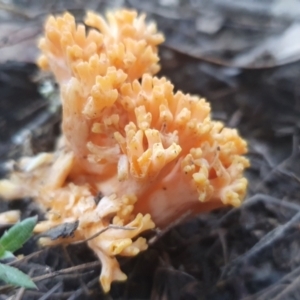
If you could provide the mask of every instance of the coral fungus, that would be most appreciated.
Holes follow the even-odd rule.
[[[236,130],[225,128],[222,123],[210,120],[210,105],[204,99],[179,92],[174,93],[172,84],[165,78],[152,77],[159,69],[157,47],[163,40],[163,36],[157,32],[154,24],[146,24],[144,15],[139,16],[133,11],[122,10],[107,14],[107,21],[92,12],[88,13],[85,22],[89,30],[82,24],[76,25],[74,17],[67,13],[61,17],[49,17],[45,26],[45,36],[40,41],[39,46],[43,53],[39,60],[40,68],[52,70],[60,87],[63,111],[62,126],[63,133],[55,153],[43,153],[31,158],[21,158],[17,171],[12,172],[11,178],[0,181],[0,196],[9,199],[31,196],[47,210],[46,220],[36,225],[35,232],[42,232],[66,222],[79,222],[73,237],[56,241],[70,243],[88,239],[88,243],[103,263],[100,279],[104,291],[109,291],[112,280],[126,280],[126,276],[120,269],[115,255],[132,256],[147,248],[147,239],[138,236],[143,232],[156,227],[164,228],[187,211],[195,213],[227,205],[239,206],[245,194],[247,183],[242,171],[248,166],[248,160],[242,156],[247,150],[246,142],[240,138]],[[117,225],[121,228],[111,228],[91,239],[96,234],[111,225]],[[44,244],[52,242],[48,240],[42,240]]]

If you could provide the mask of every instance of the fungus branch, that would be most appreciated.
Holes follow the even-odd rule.
[[[0,196],[9,199],[31,196],[47,210],[46,221],[38,223],[35,232],[44,232],[60,224],[79,221],[73,237],[53,241],[71,243],[88,240],[88,244],[103,263],[100,280],[105,291],[109,291],[112,280],[126,280],[126,276],[120,269],[115,255],[134,256],[147,248],[147,240],[138,236],[143,232],[156,227],[165,228],[188,211],[195,213],[227,205],[239,206],[246,192],[247,181],[243,176],[243,171],[248,165],[248,160],[241,155],[247,153],[247,145],[234,129],[224,128],[222,123],[210,119],[210,106],[204,99],[179,92],[174,93],[172,84],[165,78],[158,78],[153,75],[159,70],[157,47],[164,39],[153,24],[146,24],[144,15],[139,16],[133,11],[122,10],[107,14],[107,21],[90,11],[84,23],[90,27],[88,32],[83,24],[76,25],[73,16],[67,13],[60,17],[49,17],[45,25],[45,35],[40,41],[39,45],[43,53],[39,60],[40,67],[52,71],[60,87],[63,112],[62,127],[63,133],[55,153],[43,153],[33,157],[20,158],[17,171],[12,171],[10,178],[0,181]],[[99,193],[103,196],[98,203],[96,199]],[[120,225],[123,229],[117,229],[112,227]]]

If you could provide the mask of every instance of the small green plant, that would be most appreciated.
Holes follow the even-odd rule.
[[[21,248],[26,241],[32,236],[32,233],[37,221],[37,217],[30,217],[16,224],[6,231],[0,239],[0,259],[5,259],[14,257],[13,253],[17,250]],[[12,285],[28,288],[37,288],[35,284],[30,277],[16,268],[2,263],[0,263],[0,280]]]

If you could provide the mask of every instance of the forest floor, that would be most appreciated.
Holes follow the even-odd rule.
[[[122,270],[129,276],[125,283],[113,283],[110,294],[104,295],[99,286],[98,280],[100,265],[91,251],[84,245],[42,249],[37,246],[36,239],[32,238],[19,252],[30,257],[16,265],[37,280],[39,290],[12,289],[0,285],[0,299],[158,299],[267,300],[300,299],[300,48],[300,35],[299,4],[295,1],[289,1],[289,5],[284,5],[285,1],[229,1],[205,0],[109,1],[41,1],[0,1],[0,176],[5,176],[4,163],[9,159],[16,159],[22,155],[32,155],[41,151],[51,151],[60,132],[60,108],[40,95],[41,84],[47,80],[39,74],[34,62],[37,52],[35,41],[42,32],[44,17],[50,13],[61,13],[67,9],[81,19],[87,9],[91,9],[102,13],[107,9],[121,6],[134,8],[146,12],[149,18],[156,21],[159,29],[166,35],[166,41],[160,50],[162,68],[159,76],[166,76],[173,82],[175,89],[205,97],[212,104],[213,118],[239,130],[242,136],[248,141],[251,166],[246,173],[249,183],[248,194],[244,204],[238,208],[217,210],[182,222],[159,236],[150,246],[148,250],[133,258],[120,259]],[[22,199],[11,203],[0,202],[0,210],[21,209],[23,218],[42,213],[30,199]]]

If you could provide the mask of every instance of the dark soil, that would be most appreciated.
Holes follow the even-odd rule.
[[[224,0],[222,5],[215,0],[205,6],[203,1],[169,1],[169,7],[161,1],[128,1],[101,2],[89,1],[85,8],[95,9],[102,12],[105,7],[119,4],[144,10],[159,23],[159,28],[167,35],[167,41],[161,48],[161,59],[162,69],[159,75],[170,78],[176,89],[206,97],[212,106],[214,119],[221,120],[229,127],[237,127],[244,138],[248,141],[251,166],[245,174],[249,179],[249,189],[246,201],[240,208],[219,210],[185,221],[169,230],[162,233],[153,240],[148,250],[133,258],[120,258],[122,269],[129,276],[126,282],[113,284],[110,294],[104,295],[99,287],[98,278],[101,267],[92,252],[84,245],[40,249],[33,237],[19,252],[25,255],[25,259],[15,264],[35,279],[39,289],[35,291],[0,286],[1,299],[157,299],[268,300],[300,299],[300,155],[299,151],[300,131],[300,51],[288,57],[278,54],[286,48],[278,48],[275,54],[269,51],[268,38],[279,41],[290,26],[298,23],[298,19],[289,14],[273,16],[270,12],[273,4],[262,1],[242,1],[246,7],[237,7],[234,1]],[[32,63],[10,61],[0,64],[0,172],[3,177],[5,160],[54,149],[55,138],[59,135],[60,112],[39,94],[39,87],[46,79],[37,76],[37,67]],[[23,24],[32,23],[32,13],[42,11],[36,23],[42,22],[43,16],[51,11],[64,11],[68,5],[63,1],[42,1],[35,5],[30,1],[13,1],[11,7],[19,9],[28,17]],[[37,214],[43,219],[43,214],[30,199],[21,199],[13,203],[0,202],[1,211],[14,208],[21,209],[23,218]],[[81,1],[74,1],[70,10],[82,17],[84,11]],[[192,26],[199,17],[200,23],[198,31]],[[264,45],[268,51],[255,51]],[[286,39],[284,47],[290,47],[295,41],[290,45]],[[0,51],[9,51],[6,45]],[[259,9],[253,3],[260,3]],[[19,14],[16,19],[21,23]]]

